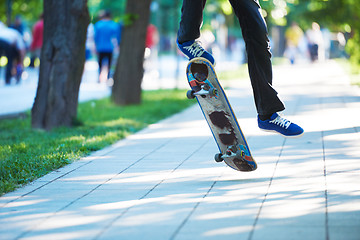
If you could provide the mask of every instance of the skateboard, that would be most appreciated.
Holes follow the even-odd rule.
[[[224,91],[219,82],[212,64],[205,58],[198,57],[193,59],[188,63],[186,71],[187,78],[191,89],[187,93],[187,98],[192,99],[196,98],[206,120],[210,128],[219,149],[220,153],[215,155],[215,161],[220,162],[224,161],[227,165],[236,170],[241,171],[253,171],[257,169],[257,165],[251,154],[244,135],[242,132],[237,120]]]

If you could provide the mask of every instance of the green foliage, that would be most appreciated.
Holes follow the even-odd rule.
[[[150,22],[158,27],[159,30],[161,34],[166,36],[168,35],[172,35],[176,34],[178,27],[178,26],[180,19],[180,11],[182,4],[182,0],[154,0],[152,1],[151,10],[151,15]]]
[[[124,25],[124,26],[128,26],[132,24],[133,22],[139,18],[139,16],[135,14],[132,14],[128,13],[130,14],[125,14],[122,21]]]
[[[288,3],[289,12],[287,16],[288,20],[295,21],[299,22],[302,27],[305,28],[309,27],[313,21],[318,22],[321,26],[326,27],[334,31],[345,31],[344,26],[348,25],[351,26],[355,26],[359,24],[357,19],[359,18],[360,10],[358,4],[355,4],[354,0],[303,0],[292,3]],[[286,1],[291,2],[290,0]]]
[[[353,64],[355,68],[359,68],[360,64],[360,32],[358,31],[359,32],[355,32],[351,39],[349,39],[347,44],[346,46],[346,50],[351,57],[350,60],[352,64]]]
[[[28,1],[20,0],[12,0],[11,3],[10,10],[11,8],[11,14],[12,18],[11,21],[12,23],[16,15],[21,15],[26,24],[30,27],[37,21],[40,15],[43,11],[43,0],[26,0]],[[0,20],[4,23],[6,23],[8,19],[7,20],[7,16],[8,10],[7,1],[3,0],[5,1],[1,1],[0,6]]]
[[[285,10],[284,15],[284,20],[280,21],[289,24],[294,21],[296,22],[304,29],[310,28],[312,22],[318,22],[322,28],[327,28],[331,31],[338,32],[342,32],[347,34],[351,37],[346,48],[347,52],[350,56],[352,62],[356,64],[360,64],[360,36],[359,38],[360,30],[360,6],[358,0],[272,0],[261,0],[260,3],[266,12],[268,25],[274,24],[281,25],[276,19],[274,13],[280,9]]]
[[[92,152],[103,148],[126,136],[179,111],[194,103],[194,101],[187,100],[185,96],[185,91],[179,91],[163,90],[161,91],[152,91],[144,92],[143,97],[143,104],[134,106],[119,107],[113,104],[109,98],[83,103],[79,105],[78,112],[78,120],[79,126],[71,128],[57,128],[50,132],[35,130],[31,128],[30,116],[24,119],[0,120],[0,194],[11,191],[20,186],[36,179],[50,172],[74,161]]]
[[[351,62],[359,66],[360,66],[360,8],[359,2],[356,0],[307,0],[301,3],[307,2],[308,12],[302,16],[307,19],[319,22],[321,26],[326,27],[333,31],[338,31],[345,32],[349,33],[351,37],[348,42],[346,48],[347,52],[350,56]]]
[[[116,22],[121,21],[125,13],[126,4],[126,0],[119,0],[115,1],[111,0],[88,0],[88,4],[89,10],[91,17],[91,21],[94,22],[98,21],[98,13],[102,10],[108,10],[112,13],[112,17]]]

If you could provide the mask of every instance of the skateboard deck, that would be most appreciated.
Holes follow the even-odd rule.
[[[219,149],[220,153],[215,155],[215,161],[220,162],[224,161],[227,165],[236,170],[241,171],[256,171],[257,165],[251,154],[244,135],[242,132],[237,120],[224,91],[219,82],[212,64],[206,59],[201,57],[192,59],[187,66],[186,73],[189,84],[192,90],[187,91],[187,96],[189,99],[196,98],[206,120],[210,128]]]

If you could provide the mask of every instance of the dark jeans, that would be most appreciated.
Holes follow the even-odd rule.
[[[271,55],[266,24],[260,12],[260,6],[257,0],[229,0],[240,23],[244,40],[246,45],[246,49],[248,58],[248,68],[252,86],[256,106],[258,114],[263,115],[271,114],[285,109],[284,105],[277,95],[277,93],[272,86],[272,74]],[[178,31],[178,40],[180,43],[191,40],[197,39],[200,35],[200,27],[202,22],[203,12],[206,0],[183,0],[182,13],[179,30]]]
[[[112,61],[112,52],[99,52],[98,55],[99,72],[100,73],[102,69],[103,64],[105,59],[107,59],[108,69],[108,77],[107,75],[108,79],[110,76],[110,72]]]
[[[13,64],[14,60],[18,58],[19,56],[19,54],[16,48],[8,43],[2,40],[0,40],[0,57],[2,56],[6,56],[8,60],[8,62],[6,68],[5,78],[5,82],[7,85],[11,83],[12,72]]]

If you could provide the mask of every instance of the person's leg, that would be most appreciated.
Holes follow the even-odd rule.
[[[181,18],[178,32],[177,41],[181,44],[185,42],[194,40],[200,37],[200,28],[202,23],[203,17],[203,11],[206,1],[207,0],[183,0],[183,3],[181,11]]]
[[[106,56],[108,60],[108,69],[107,78],[109,79],[110,78],[110,74],[112,61],[112,52],[110,52],[106,54]]]
[[[2,56],[6,56],[6,58],[8,54],[7,53],[8,43],[7,43],[4,41],[0,39],[0,59]],[[6,72],[7,68],[5,71],[5,83],[7,82],[6,80],[7,70]]]
[[[201,47],[201,45],[197,42],[195,40],[200,37],[200,28],[202,23],[203,15],[203,11],[206,1],[207,0],[183,0],[182,12],[180,24],[178,32],[177,41],[178,48],[187,56],[190,60],[196,57],[202,57],[207,59],[213,64],[215,64],[215,61],[212,55]]]
[[[5,50],[7,59],[8,60],[6,68],[5,81],[6,85],[12,84],[11,83],[12,73],[13,65],[16,55],[16,51],[15,47],[14,47],[9,44]]]
[[[266,24],[260,12],[261,10],[260,6],[256,0],[230,0],[236,15],[238,18],[242,29],[243,37],[245,42],[248,59],[248,67],[255,100],[255,104],[259,115],[267,115],[267,116],[285,109],[284,105],[277,95],[277,93],[272,86],[272,74],[271,55]]]
[[[258,125],[262,130],[274,131],[285,136],[299,136],[304,132],[302,128],[286,119],[279,116],[277,112],[284,110],[285,107],[281,100],[278,98],[277,93],[272,86],[272,72],[271,55],[267,29],[265,21],[261,14],[261,9],[258,0],[229,0],[232,5],[241,25],[243,36],[245,41],[248,58],[248,65],[249,73],[253,90],[254,98],[258,114]]]
[[[104,58],[104,53],[100,52],[98,54],[98,59],[99,73],[100,75],[102,68],[102,66]]]
[[[105,80],[103,69],[104,71],[104,62],[106,58],[106,53],[102,52],[98,52],[98,57],[99,73],[99,77],[98,82],[100,83],[104,81]]]
[[[16,64],[15,63],[16,75],[16,84],[19,84],[20,83],[23,69],[21,61],[21,56],[20,56],[21,54],[19,50],[17,50],[14,46],[13,48],[14,60]]]

